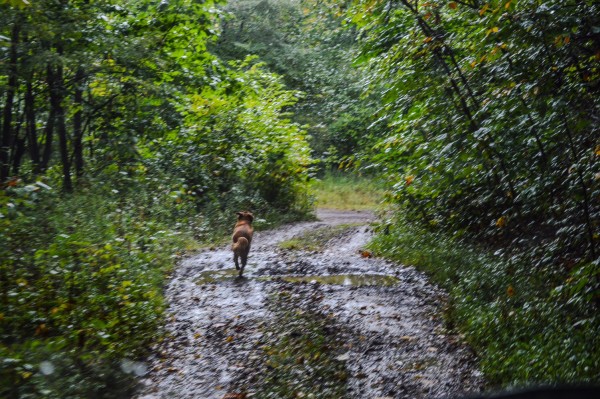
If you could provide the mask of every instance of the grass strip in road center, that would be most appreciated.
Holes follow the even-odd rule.
[[[331,399],[344,397],[346,390],[347,373],[343,356],[339,355],[343,352],[342,344],[331,319],[318,310],[318,303],[322,298],[320,292],[309,285],[305,285],[298,289],[299,285],[283,284],[271,296],[272,302],[270,306],[276,318],[268,328],[262,348],[264,352],[265,371],[259,378],[256,397],[265,398],[293,398],[298,397]]]

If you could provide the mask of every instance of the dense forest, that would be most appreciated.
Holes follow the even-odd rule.
[[[123,360],[140,361],[159,338],[165,307],[161,288],[183,252],[218,241],[229,231],[234,211],[250,209],[258,215],[258,229],[313,217],[312,180],[341,170],[378,181],[385,189],[385,206],[372,247],[374,253],[420,267],[450,293],[447,325],[463,334],[480,359],[482,368],[491,386],[565,382],[600,382],[600,17],[600,5],[597,1],[553,0],[319,0],[158,1],[0,0],[0,397],[117,397],[131,393],[142,370],[114,367]],[[107,389],[118,381],[118,394]]]

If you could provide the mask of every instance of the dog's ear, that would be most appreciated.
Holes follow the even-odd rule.
[[[241,218],[243,216],[243,212],[236,212],[236,215],[239,217],[237,218]]]
[[[253,222],[253,214],[250,212],[246,212],[246,215],[250,222]]]

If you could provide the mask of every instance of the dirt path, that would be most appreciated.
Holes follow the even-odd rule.
[[[293,397],[340,398],[435,398],[453,396],[478,390],[482,383],[470,352],[458,338],[444,330],[441,314],[445,295],[413,268],[395,265],[383,260],[363,257],[359,252],[370,236],[368,224],[373,216],[367,212],[319,211],[317,222],[300,223],[256,234],[244,278],[235,278],[229,247],[207,251],[184,260],[175,272],[166,292],[172,316],[166,327],[170,336],[157,348],[155,357],[150,362],[150,374],[143,380],[144,389],[139,398],[289,398]],[[354,224],[331,237],[323,235],[320,250],[311,252],[279,248],[278,243],[309,232],[318,243],[324,228],[349,223]]]

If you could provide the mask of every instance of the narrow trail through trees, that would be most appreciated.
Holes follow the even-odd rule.
[[[459,338],[444,328],[442,317],[445,294],[414,269],[367,257],[361,251],[371,235],[369,225],[372,215],[367,212],[319,211],[319,221],[294,224],[256,234],[244,278],[236,277],[229,247],[204,251],[183,261],[175,271],[166,290],[170,315],[166,328],[169,336],[156,348],[139,398],[293,397],[368,398],[437,398],[479,390],[483,383],[471,352]],[[322,246],[318,250],[284,249],[278,244],[307,233]],[[339,228],[333,236],[319,235],[332,225]]]

